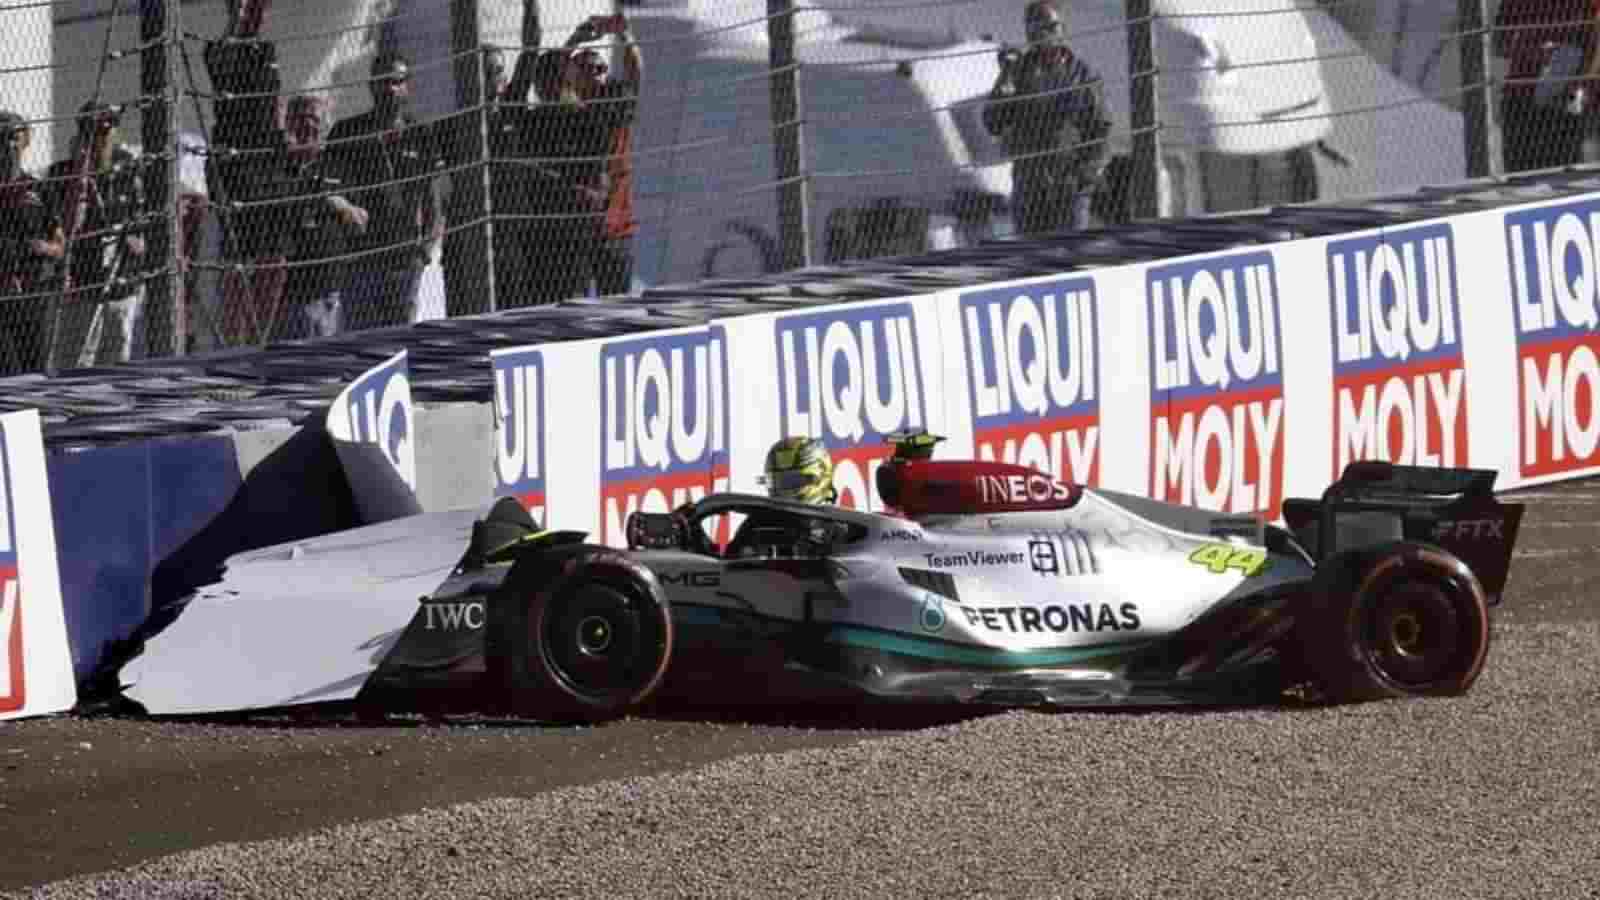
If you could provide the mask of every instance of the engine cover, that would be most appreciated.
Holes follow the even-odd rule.
[[[912,519],[927,515],[1049,511],[1072,508],[1082,496],[1080,486],[1061,482],[1030,467],[1000,462],[911,460],[884,465],[877,471],[876,486],[884,502]]]

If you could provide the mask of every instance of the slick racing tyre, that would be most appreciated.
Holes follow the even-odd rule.
[[[1487,655],[1490,631],[1486,595],[1477,578],[1461,560],[1438,548],[1411,542],[1396,542],[1376,547],[1358,549],[1325,562],[1307,609],[1297,619],[1294,637],[1304,664],[1331,702],[1353,702],[1402,697],[1464,694],[1481,674]]]
[[[619,550],[591,545],[575,545],[533,555],[517,561],[497,594],[490,620],[489,667],[498,675],[507,705],[516,714],[545,720],[595,722],[616,718],[649,698],[662,682],[671,654],[674,635],[668,600],[654,574]]]

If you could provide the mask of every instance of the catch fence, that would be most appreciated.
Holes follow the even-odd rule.
[[[25,0],[0,8],[0,109],[10,111],[0,228],[0,374],[57,370],[273,342],[603,295],[975,244],[1006,237],[1364,195],[1586,160],[1590,149],[1584,54],[1592,27],[1577,3],[1570,20],[1539,20],[1533,3],[1246,0],[1064,0],[1038,8],[973,0],[686,0],[669,6],[566,0],[325,0],[320,4],[237,0]]]

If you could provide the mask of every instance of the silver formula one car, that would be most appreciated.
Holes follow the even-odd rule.
[[[407,634],[374,677],[371,687],[404,690],[443,658],[460,654],[470,625],[463,618],[452,652],[440,643],[444,610],[481,597],[485,672],[518,710],[529,715],[597,719],[623,714],[661,689],[715,697],[737,691],[763,698],[856,696],[1014,705],[1086,705],[1259,702],[1305,684],[1333,702],[1464,692],[1482,672],[1489,640],[1489,608],[1499,602],[1523,508],[1493,497],[1494,472],[1353,463],[1320,500],[1291,500],[1284,509],[1289,528],[1060,483],[1032,469],[1007,464],[898,459],[878,470],[877,489],[896,514],[878,514],[736,494],[714,495],[667,514],[633,514],[627,551],[584,545],[580,534],[536,532],[514,504],[498,508],[487,528],[529,530],[494,553],[465,560],[458,576],[424,603]],[[717,526],[728,516],[743,518],[731,543],[716,543]]]
[[[124,673],[133,697],[156,714],[353,698],[392,709],[423,693],[466,691],[480,709],[492,699],[532,718],[593,721],[624,715],[655,695],[770,700],[866,698],[1016,705],[1224,704],[1269,702],[1304,688],[1331,702],[1464,692],[1483,670],[1489,639],[1489,611],[1503,591],[1523,507],[1494,498],[1494,472],[1354,463],[1320,499],[1285,502],[1285,527],[1060,482],[1031,469],[1002,463],[934,461],[909,452],[879,468],[876,487],[893,515],[808,505],[743,494],[715,494],[669,513],[636,513],[628,520],[628,550],[589,545],[581,532],[540,531],[515,500],[501,500],[485,518],[437,525],[415,517],[230,560],[229,580],[192,600],[171,629]],[[237,597],[272,592],[278,599],[244,608]],[[317,661],[351,654],[361,659],[330,669]],[[740,520],[731,541],[716,539],[732,518]],[[307,597],[337,582],[342,596]]]

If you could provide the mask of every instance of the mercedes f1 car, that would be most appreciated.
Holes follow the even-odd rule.
[[[1031,706],[1261,703],[1307,689],[1330,703],[1465,692],[1485,667],[1490,612],[1503,592],[1523,507],[1496,499],[1493,471],[1352,463],[1321,498],[1286,501],[1283,526],[1058,481],[1034,469],[1002,463],[937,461],[907,452],[882,465],[874,480],[888,513],[801,504],[739,493],[714,494],[667,513],[635,512],[627,522],[627,549],[587,544],[585,533],[539,530],[514,499],[501,500],[483,519],[457,519],[421,532],[419,516],[231,559],[229,581],[196,600],[125,671],[130,696],[154,713],[352,698],[380,703],[436,688],[461,689],[535,719],[596,721],[624,715],[653,697],[686,690],[711,699],[738,691],[763,697],[862,698]],[[262,647],[260,625],[224,616],[234,596],[270,586],[282,595],[336,577],[349,585],[344,599],[324,598],[291,630],[273,618],[280,636]],[[210,699],[192,671],[204,665],[241,674],[210,679],[236,686]],[[357,661],[329,669],[310,661],[354,646]]]

